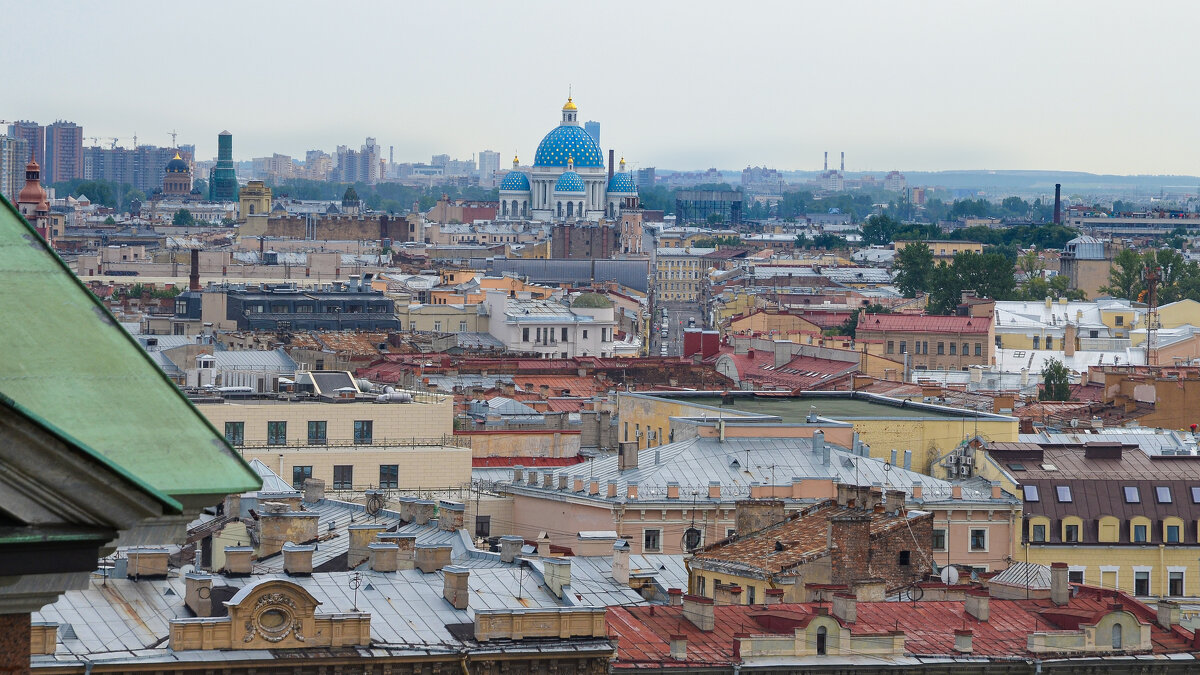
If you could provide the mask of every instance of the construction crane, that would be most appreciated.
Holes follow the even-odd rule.
[[[177,131],[173,129],[169,134],[172,139],[172,148],[178,148],[176,143]]]
[[[1162,268],[1157,266],[1147,266],[1143,272],[1143,279],[1146,285],[1146,297],[1148,309],[1147,318],[1146,358],[1147,366],[1158,367],[1157,331],[1161,327],[1158,310],[1157,286],[1160,280]]]

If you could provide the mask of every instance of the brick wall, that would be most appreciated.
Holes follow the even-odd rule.
[[[832,552],[832,584],[848,584],[861,579],[882,578],[890,591],[924,579],[932,570],[921,551],[930,552],[932,544],[932,513],[908,520],[907,527],[902,522],[884,532],[868,536],[871,515],[860,512],[852,512],[831,519],[832,539],[835,546]],[[900,565],[902,552],[908,552],[908,565]]]
[[[31,616],[27,614],[0,614],[0,673],[13,673],[22,674],[30,672],[31,631]]]

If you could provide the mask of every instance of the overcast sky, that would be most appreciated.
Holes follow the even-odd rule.
[[[1195,48],[1200,9],[1198,2],[872,2],[526,2],[73,2],[0,0],[0,19],[9,27],[0,51],[5,73],[0,118],[80,122],[86,135],[168,145],[172,128],[204,158],[215,156],[217,132],[231,130],[237,160],[278,152],[302,158],[305,150],[361,145],[367,135],[394,149],[396,161],[425,161],[441,151],[464,159],[485,148],[531,160],[539,139],[557,123],[570,85],[583,120],[602,122],[602,146],[640,166],[739,169],[749,164],[788,169],[820,169],[822,151],[847,152],[847,170],[1056,169],[1107,173],[1200,174]]]

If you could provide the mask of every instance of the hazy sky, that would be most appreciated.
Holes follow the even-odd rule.
[[[1200,173],[1194,46],[1200,15],[1198,2],[874,2],[526,2],[73,2],[0,0],[0,20],[10,27],[0,49],[5,74],[0,118],[82,123],[85,135],[169,145],[171,128],[203,158],[214,156],[218,131],[232,130],[237,160],[278,152],[302,158],[306,149],[360,146],[367,135],[395,149],[396,161],[425,161],[439,151],[464,159],[485,148],[531,160],[538,140],[557,123],[570,84],[583,119],[602,122],[602,146],[640,166],[737,169],[753,163],[785,169],[820,169],[822,151],[847,152],[847,170],[1056,169],[1114,173]]]

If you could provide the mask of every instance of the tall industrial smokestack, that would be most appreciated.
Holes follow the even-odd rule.
[[[824,171],[828,171],[828,151],[824,151],[824,164],[823,169]]]
[[[1055,193],[1054,206],[1053,223],[1057,225],[1061,223],[1061,184],[1055,184]]]
[[[843,150],[841,153],[840,167],[840,171],[843,172],[845,171],[845,154]]]
[[[191,255],[189,281],[189,290],[194,291],[201,291],[199,264],[199,257],[200,249],[194,248],[190,250]]]
[[[608,161],[608,176],[611,181],[614,174],[614,149],[610,148],[609,152]]]

